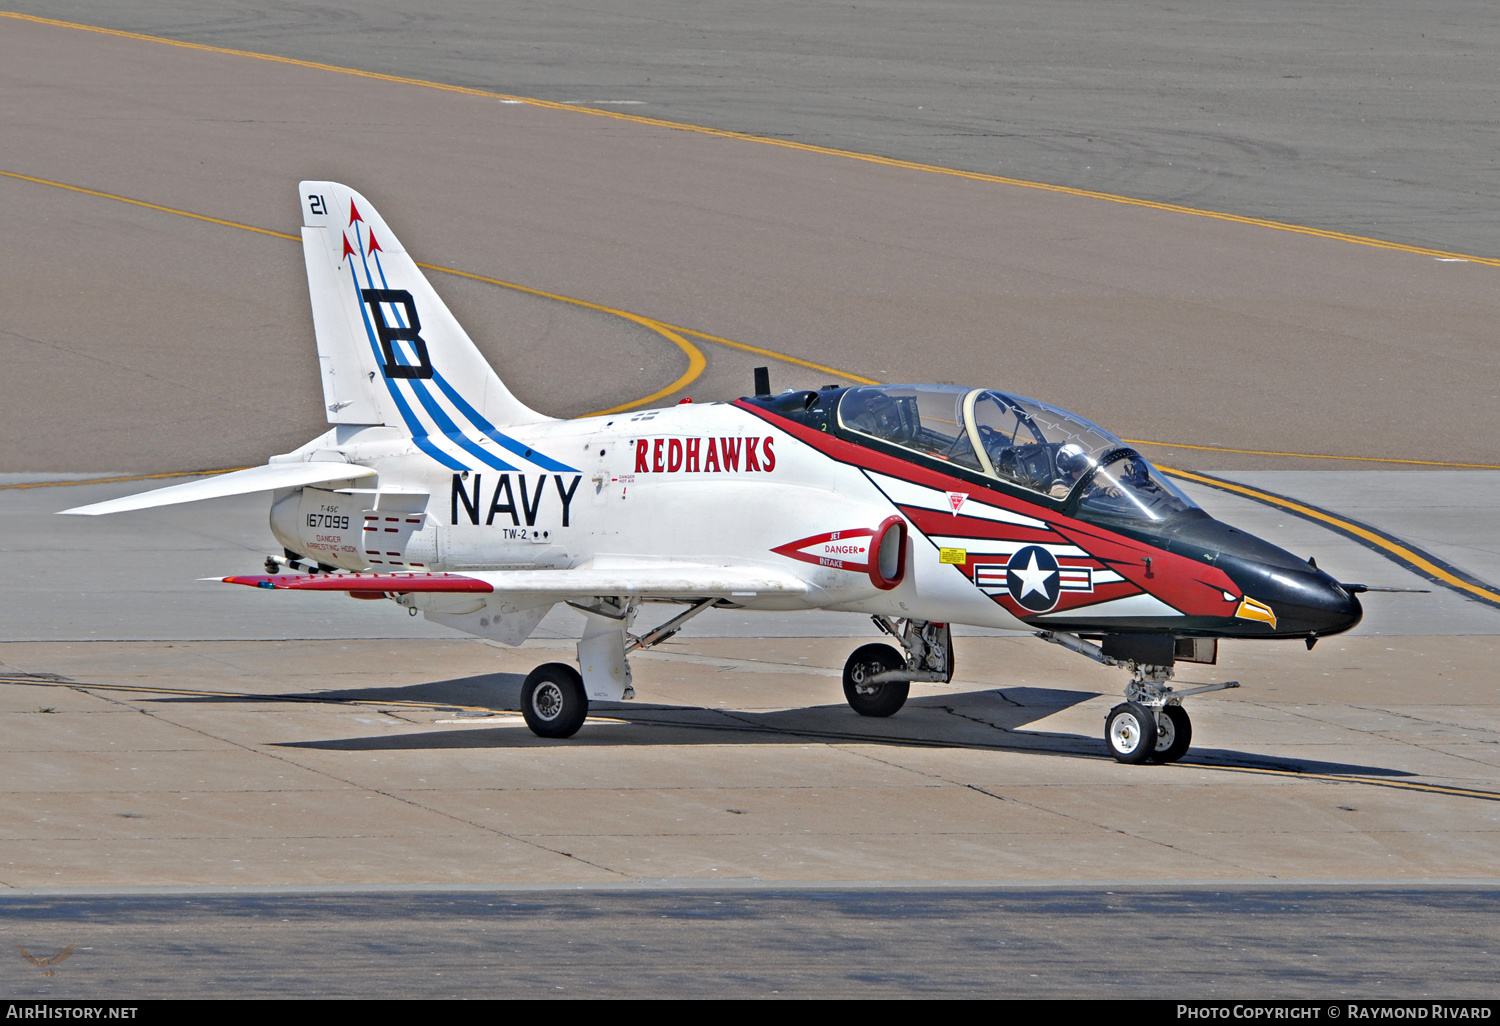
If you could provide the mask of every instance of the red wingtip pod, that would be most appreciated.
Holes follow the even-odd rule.
[[[907,551],[907,524],[901,517],[893,515],[884,520],[875,531],[871,541],[869,557],[869,577],[877,589],[892,590],[902,583],[906,571]]]

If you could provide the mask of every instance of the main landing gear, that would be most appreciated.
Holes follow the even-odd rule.
[[[588,713],[588,700],[581,674],[569,664],[549,663],[536,668],[526,677],[521,694],[521,712],[528,726],[536,735],[546,738],[564,738],[572,736],[582,725]]]
[[[1239,682],[1225,682],[1176,691],[1167,684],[1174,675],[1172,639],[1142,638],[1112,645],[1101,646],[1066,632],[1039,632],[1038,637],[1105,664],[1127,668],[1133,676],[1125,689],[1126,701],[1112,708],[1106,717],[1104,735],[1109,753],[1123,764],[1171,763],[1183,758],[1192,743],[1191,718],[1180,703],[1185,697],[1239,687]],[[1160,662],[1145,663],[1131,656],[1154,658]]]
[[[601,598],[588,602],[569,602],[585,616],[586,624],[577,649],[579,670],[566,663],[548,663],[538,667],[526,677],[521,694],[521,712],[529,728],[539,737],[555,739],[568,738],[577,732],[586,720],[591,699],[607,701],[631,700],[635,695],[627,655],[634,650],[650,648],[673,637],[687,621],[715,604],[715,599],[702,599],[666,622],[640,636],[628,633],[640,603],[630,599]]]
[[[908,698],[911,681],[948,683],[953,677],[953,648],[949,625],[916,620],[894,620],[881,616],[873,616],[874,623],[901,645],[901,652],[889,645],[877,643],[861,646],[848,658],[843,673],[843,688],[848,703],[861,716],[888,717],[900,710]]]

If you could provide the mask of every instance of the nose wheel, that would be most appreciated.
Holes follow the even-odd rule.
[[[1105,740],[1111,755],[1124,765],[1151,762],[1164,764],[1178,761],[1189,750],[1192,735],[1191,720],[1185,709],[1178,705],[1165,705],[1156,710],[1136,702],[1126,702],[1114,707],[1106,717]]]
[[[1148,760],[1155,751],[1156,724],[1154,716],[1150,710],[1134,702],[1126,702],[1116,706],[1107,714],[1105,726],[1105,740],[1112,756],[1118,761],[1125,764],[1139,764]]]
[[[1151,761],[1164,764],[1176,762],[1184,756],[1191,745],[1192,729],[1190,717],[1181,705],[1165,705],[1159,711],[1157,717],[1157,735]]]

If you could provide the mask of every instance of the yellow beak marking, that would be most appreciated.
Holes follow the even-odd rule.
[[[1234,616],[1238,618],[1268,623],[1271,628],[1275,629],[1277,621],[1275,613],[1268,605],[1246,596],[1242,600]]]

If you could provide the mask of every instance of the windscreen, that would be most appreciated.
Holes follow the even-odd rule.
[[[1119,439],[1076,415],[1044,403],[987,389],[975,398],[972,415],[977,435],[996,477],[1061,500],[1106,453],[1124,446]]]
[[[1162,521],[1187,510],[1197,508],[1195,503],[1152,468],[1144,458],[1127,449],[1105,460],[1083,487],[1076,514],[1082,519]]]

